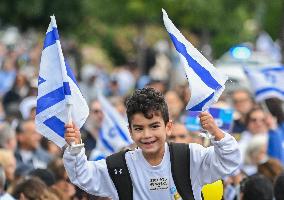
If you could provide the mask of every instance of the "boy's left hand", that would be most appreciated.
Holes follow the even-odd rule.
[[[220,140],[224,137],[224,133],[219,128],[216,124],[214,120],[214,119],[210,113],[206,112],[201,112],[199,116],[200,120],[200,123],[202,128],[207,131],[214,136],[215,136],[215,140]]]

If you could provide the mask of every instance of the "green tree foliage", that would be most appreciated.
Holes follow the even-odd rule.
[[[79,41],[84,42],[100,44],[113,60],[114,64],[122,64],[133,55],[133,51],[137,56],[145,47],[137,45],[134,41],[139,40],[145,41],[147,47],[147,31],[150,26],[160,27],[161,37],[165,37],[166,31],[164,28],[161,9],[163,8],[168,12],[169,16],[180,30],[187,32],[194,33],[199,37],[200,45],[208,43],[213,46],[214,57],[218,57],[231,46],[238,43],[254,39],[256,33],[247,29],[245,25],[248,20],[254,19],[259,25],[270,33],[274,38],[278,38],[283,24],[283,0],[275,0],[273,1],[263,0],[258,1],[250,0],[148,0],[52,0],[0,0],[0,19],[1,25],[12,24],[16,25],[23,30],[28,27],[33,26],[45,32],[46,26],[49,22],[49,16],[55,14],[57,22],[60,27],[60,33],[66,33],[75,35]],[[120,44],[122,39],[125,43],[127,48]],[[128,47],[132,45],[132,49]]]
[[[164,8],[168,13],[170,17],[178,27],[188,32],[193,32],[200,36],[200,44],[209,43],[213,45],[214,54],[217,58],[219,56],[232,45],[243,41],[249,38],[249,36],[244,30],[243,25],[245,21],[251,17],[251,13],[249,9],[250,5],[246,6],[245,2],[230,0],[209,0],[205,1],[201,0],[157,0],[153,1],[133,0],[120,0],[114,1],[110,0],[100,1],[90,1],[88,6],[92,12],[94,19],[101,22],[110,27],[103,29],[107,32],[119,25],[120,26],[127,26],[131,25],[135,26],[137,30],[137,34],[142,34],[146,24],[154,24],[158,26],[163,27],[161,8]]]
[[[24,30],[30,27],[34,27],[44,31],[46,30],[46,26],[50,21],[49,16],[54,14],[56,17],[58,25],[59,23],[61,31],[68,30],[72,30],[76,29],[83,20],[85,9],[85,5],[84,0],[79,1],[75,0],[13,0],[0,0],[0,18],[2,26],[14,24],[22,30]]]

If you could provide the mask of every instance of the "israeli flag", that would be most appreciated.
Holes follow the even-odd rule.
[[[74,75],[70,67],[64,59],[59,38],[55,17],[51,15],[51,21],[45,37],[41,58],[38,82],[38,90],[36,114],[35,120],[37,131],[60,147],[62,148],[66,143],[64,139],[64,134],[65,130],[64,125],[69,121],[67,104],[70,105],[71,113],[69,113],[72,120],[79,129],[85,122],[89,113],[88,106],[80,91]]]
[[[249,69],[248,67],[244,68],[244,70],[251,84],[252,89],[254,93],[256,101],[260,102],[266,99],[274,97],[278,98],[284,101],[284,67],[282,66],[279,66],[275,67],[267,67],[260,69]]]
[[[90,156],[90,160],[96,160],[107,157],[109,155],[119,151],[123,148],[133,143],[129,133],[128,127],[128,123],[102,94],[98,94],[98,100],[101,105],[104,117],[97,141],[97,145],[95,149]]]
[[[162,9],[163,14],[163,18],[164,24],[177,51],[184,66],[191,93],[191,97],[186,107],[186,109],[193,111],[204,111],[208,109],[210,105],[211,105],[217,101],[225,88],[225,83],[228,78],[222,75],[223,74],[218,73],[215,67],[188,41],[186,39],[175,26],[169,18],[165,10]]]

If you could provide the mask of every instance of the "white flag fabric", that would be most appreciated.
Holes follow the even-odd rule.
[[[51,15],[51,21],[45,37],[41,58],[38,82],[38,90],[36,114],[35,120],[37,131],[60,147],[62,148],[66,143],[64,139],[64,134],[65,130],[64,126],[68,121],[68,116],[67,103],[71,105],[71,116],[72,120],[78,128],[81,128],[88,116],[89,112],[88,106],[80,91],[74,75],[70,67],[64,59],[59,38],[55,17]]]
[[[103,158],[109,155],[119,151],[124,147],[125,147],[133,143],[129,133],[127,120],[125,120],[111,104],[102,94],[98,94],[98,101],[100,102],[104,116],[101,129],[100,129],[96,147],[94,151],[91,153],[90,158],[92,160],[96,160],[99,158]]]
[[[256,101],[259,102],[269,98],[275,97],[280,99],[284,102],[284,67],[282,66],[277,66],[275,67],[268,67],[260,69],[254,69],[244,68],[244,70],[251,84],[251,87],[254,93]]]
[[[188,41],[186,39],[175,26],[169,18],[165,10],[162,10],[163,14],[163,18],[164,24],[177,51],[183,64],[190,89],[191,93],[191,97],[186,107],[188,109],[194,111],[204,111],[208,109],[210,105],[211,105],[217,101],[225,88],[225,84],[227,77],[217,72],[216,68]]]

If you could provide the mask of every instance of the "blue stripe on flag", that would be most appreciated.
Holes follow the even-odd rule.
[[[114,152],[116,151],[114,149],[103,136],[103,132],[102,129],[100,129],[99,134],[100,137],[103,144],[109,151]]]
[[[67,95],[71,95],[71,90],[70,89],[69,82],[63,82],[64,94]]]
[[[256,96],[266,92],[274,91],[280,93],[282,95],[284,95],[284,91],[281,90],[277,88],[273,87],[266,87],[268,88],[264,88],[260,90],[257,90],[255,93]]]
[[[277,67],[267,68],[260,70],[265,73],[265,72],[269,72],[274,71],[274,72],[279,71],[284,71],[284,67],[282,66]]]
[[[195,60],[189,55],[184,44],[177,40],[177,39],[173,34],[169,33],[170,36],[174,44],[177,51],[183,55],[186,59],[188,63],[189,67],[191,67],[193,70],[207,86],[215,90],[220,88],[222,87],[212,76],[208,70],[207,70],[202,66]],[[190,78],[189,76],[188,78]]]
[[[106,158],[104,155],[101,155],[97,156],[94,160],[94,161],[98,161]]]
[[[38,79],[38,85],[39,85],[46,81],[46,80],[39,76]]]
[[[55,28],[53,27],[51,31],[47,33],[44,41],[43,49],[45,49],[47,47],[56,43],[56,40],[59,40],[59,36],[57,28]]]
[[[128,143],[129,145],[130,143],[130,142],[128,138],[125,134],[123,130],[122,130],[118,124],[115,119],[116,118],[111,115],[113,114],[106,111],[108,116],[110,117],[113,122],[115,127],[118,131],[118,132],[122,139]]]
[[[44,121],[43,123],[53,131],[59,135],[60,136],[64,138],[65,126],[64,128],[65,123],[60,120],[60,119],[55,116],[52,117]]]
[[[75,77],[69,64],[66,59],[65,62],[65,63],[67,74],[73,81],[78,87],[78,84]]]
[[[190,109],[192,111],[201,111],[204,105],[210,100],[214,97],[214,91],[213,93],[201,102]]]
[[[127,137],[117,123],[115,123],[115,127],[117,128],[118,132],[125,142],[126,141],[129,145],[130,143],[130,142]]]
[[[64,89],[65,88],[61,87],[57,89],[51,92],[50,92],[43,96],[38,99],[37,102],[36,114],[40,114],[39,113],[54,105],[65,99],[64,90]]]

